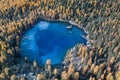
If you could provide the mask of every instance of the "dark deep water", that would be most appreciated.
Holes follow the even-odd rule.
[[[41,65],[45,64],[47,59],[51,59],[53,65],[54,64],[60,64],[64,58],[65,54],[66,56],[66,51],[71,48],[75,46],[78,43],[87,44],[87,40],[82,36],[86,36],[86,34],[83,30],[78,28],[75,26],[68,23],[55,21],[56,22],[46,21],[41,21],[35,25],[34,26],[33,28],[29,30],[22,36],[20,44],[21,54],[22,52],[21,56],[24,57],[28,57],[28,59],[32,62],[34,59],[37,60],[38,64]],[[65,27],[67,27],[71,25],[72,27],[72,29],[70,30]]]

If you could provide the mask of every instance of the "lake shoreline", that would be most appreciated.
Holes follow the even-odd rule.
[[[73,21],[69,20],[57,19],[49,19],[41,17],[40,18],[42,19],[38,19],[38,21],[37,22],[41,20],[48,21],[52,21],[52,22],[56,21],[65,22],[66,24],[66,22],[72,25],[74,25],[78,27],[78,28],[83,30],[86,34],[86,36],[82,36],[87,40],[87,47],[91,48],[92,45],[91,44],[92,40],[88,37],[90,36],[87,30],[85,29],[87,28],[82,27],[82,24],[78,24]]]
[[[42,75],[42,78],[43,76],[45,80],[53,80],[58,79],[56,80],[66,79],[66,75],[68,80],[74,80],[77,75],[77,80],[85,80],[92,79],[96,80],[101,79],[106,80],[104,79],[120,80],[119,78],[120,68],[120,64],[119,66],[120,60],[119,31],[119,0],[102,1],[98,0],[96,1],[92,1],[86,0],[88,1],[77,0],[69,1],[71,0],[64,1],[66,0],[59,1],[61,0],[13,0],[15,1],[9,0],[1,0],[0,3],[1,4],[0,9],[0,43],[0,80],[15,80],[19,79],[24,80],[33,80],[40,79]],[[84,45],[80,44],[76,45],[70,50],[68,50],[67,55],[67,60],[66,65],[62,64],[58,67],[52,66],[51,64],[50,75],[48,75],[47,70],[48,72],[48,67],[45,68],[46,64],[45,66],[39,66],[36,61],[35,63],[29,61],[29,58],[22,58],[21,56],[21,52],[19,48],[19,45],[22,34],[23,34],[28,31],[32,28],[34,27],[34,25],[38,23],[41,19],[53,21],[57,21],[69,22],[67,29],[72,30],[71,25],[72,24],[78,25],[76,27],[80,28],[84,30],[85,36],[81,36],[87,39],[86,44]],[[55,68],[57,68],[58,69],[57,76],[54,76],[53,73]],[[32,72],[33,74],[29,74],[29,72]],[[24,74],[19,76],[18,77],[19,74]],[[59,29],[55,31],[57,32]],[[67,76],[67,74],[71,74],[69,75]],[[85,78],[82,77],[84,76]]]
[[[37,54],[38,51],[42,51],[38,53],[41,53],[42,54],[42,53],[48,53],[44,51],[47,51],[47,48],[49,48],[49,43],[53,44],[51,45],[51,48],[53,48],[53,50],[58,51],[58,52],[56,52],[57,55],[59,55],[59,54],[57,54],[57,53],[61,52],[60,50],[63,49],[64,50],[65,47],[65,51],[61,53],[63,55],[64,54],[65,56],[63,56],[63,58],[66,56],[66,51],[68,51],[68,49],[70,49],[76,46],[75,45],[77,45],[77,44],[83,44],[83,45],[87,45],[86,35],[87,35],[86,32],[83,29],[77,26],[77,25],[71,22],[63,21],[63,20],[55,20],[55,21],[52,20],[52,21],[51,20],[43,20],[42,19],[37,21],[37,23],[35,22],[34,26],[32,26],[32,28],[27,31],[27,32],[25,32],[27,34],[23,35],[24,37],[22,39],[20,39],[22,41],[20,42],[20,50],[21,50],[21,54],[24,54],[21,56],[28,57],[30,60],[33,61],[33,58],[32,58],[32,60],[31,60],[31,58],[29,57],[31,55],[32,57],[33,57],[34,55],[32,56],[32,54],[33,52],[32,52],[32,49],[34,51],[34,50],[37,50],[37,51],[34,52],[34,53],[36,53],[35,55]],[[42,33],[36,33],[36,31],[39,31],[39,30],[46,30],[46,31],[43,32],[47,32],[47,30],[49,30],[49,28],[48,28],[48,24],[50,28],[53,28],[53,29],[50,29],[50,30],[53,30],[53,32],[54,32],[54,30],[56,30],[56,33],[54,33],[54,35],[52,35],[53,36],[52,39],[51,38],[49,38],[49,41],[44,40],[44,37],[48,37],[49,36],[49,33],[47,33],[47,35],[44,35],[44,37],[41,36],[43,38],[39,39],[39,42],[43,42],[41,43],[43,45],[44,44],[44,45],[47,45],[46,48],[44,50],[42,50],[42,46],[41,47],[39,46],[39,50],[38,50],[38,46],[36,44],[34,40],[36,39],[33,37],[32,38],[30,36],[35,36],[35,34],[39,34],[38,36],[40,36],[40,34],[42,34]],[[65,37],[65,39],[63,37],[62,38],[61,37],[56,37],[54,38],[54,36],[56,33],[60,33],[60,34],[57,34],[57,36],[61,35],[64,36],[66,34],[67,36]],[[57,62],[56,60],[52,59],[49,54],[49,57],[47,57],[47,55],[45,55],[48,59],[51,59],[52,63],[54,64],[54,62]],[[51,53],[52,56],[54,56],[54,58],[56,58],[55,53],[54,52],[48,52]],[[71,25],[72,27],[71,29],[68,30],[67,28],[67,26]],[[54,45],[60,46],[60,45],[58,45],[59,44],[59,42],[61,43],[61,47],[58,47],[56,48],[56,46],[54,46]],[[39,60],[38,60],[39,58],[38,58],[37,57],[35,58],[37,61],[39,63]],[[55,27],[52,27],[53,26],[52,24],[59,24],[59,25],[54,25]],[[29,49],[27,47],[29,47],[31,50],[30,50],[31,52],[29,52]],[[55,40],[56,40],[57,43],[54,42],[54,43],[52,43]],[[31,44],[31,47],[29,47],[29,44]],[[61,57],[59,56],[58,58],[58,62],[59,62],[59,57]],[[63,32],[59,32],[59,30],[61,31],[62,30]],[[46,60],[43,62],[45,64]],[[61,60],[62,62],[60,62],[61,63],[63,62],[63,60]],[[69,32],[73,32],[73,34]],[[61,40],[61,41],[58,41],[58,40]],[[46,57],[43,57],[43,59]],[[42,64],[39,64],[41,66]],[[66,32],[65,34],[64,32]],[[24,37],[26,37],[25,39]],[[71,40],[69,40],[70,38]],[[46,42],[44,42],[44,41],[46,41]],[[49,42],[50,40],[51,42]],[[48,44],[47,42],[49,42]],[[64,44],[64,46],[62,46]],[[53,48],[53,46],[55,47]],[[36,37],[37,40],[37,37]],[[44,43],[47,43],[47,44]],[[27,45],[24,45],[27,44]],[[56,49],[59,48],[59,49]],[[26,56],[29,55],[29,56]],[[51,23],[53,23],[51,24]],[[59,26],[59,25],[61,25]],[[55,29],[53,30],[53,29]],[[31,31],[33,31],[31,32]],[[31,33],[33,33],[31,34]],[[70,36],[72,36],[70,37]],[[55,39],[55,38],[57,38]],[[29,39],[31,39],[29,40]],[[65,40],[65,39],[67,39]],[[66,41],[66,40],[68,40]],[[71,41],[71,40],[73,40]],[[72,44],[70,45],[70,44]],[[35,46],[33,47],[33,46]],[[68,46],[70,46],[68,47]],[[36,47],[34,48],[34,47]],[[24,49],[24,48],[26,48]],[[50,25],[51,25],[51,26]],[[64,26],[63,25],[64,25]],[[62,27],[63,26],[63,27]],[[72,30],[71,30],[72,29]],[[76,37],[75,37],[76,36]],[[67,37],[67,38],[66,37]],[[69,38],[68,38],[69,37]],[[60,38],[60,39],[59,39]],[[43,40],[43,41],[42,41]],[[51,41],[52,40],[52,41]],[[38,43],[38,42],[37,42]],[[67,44],[67,45],[66,45]],[[53,46],[52,45],[53,45]],[[65,45],[66,45],[66,46]],[[40,48],[41,48],[41,49]],[[58,50],[59,50],[59,51]],[[54,54],[54,55],[53,55]],[[39,56],[40,57],[40,56]]]

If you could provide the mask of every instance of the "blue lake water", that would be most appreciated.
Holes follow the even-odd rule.
[[[67,50],[73,47],[77,44],[79,43],[83,44],[87,44],[87,40],[82,36],[86,36],[86,33],[81,29],[77,28],[77,26],[72,25],[68,23],[56,21],[55,22],[49,21],[42,21],[38,22],[36,25],[35,24],[33,28],[29,30],[24,34],[23,35],[20,41],[21,56],[24,57],[28,57],[28,58],[31,62],[35,60],[34,59],[38,62],[39,65],[43,65],[45,64],[47,59],[51,59],[52,64],[60,64],[63,60],[66,54]],[[72,29],[69,29],[66,27],[71,26],[72,26]]]

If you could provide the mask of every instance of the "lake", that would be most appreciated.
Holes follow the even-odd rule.
[[[30,29],[23,34],[21,39],[20,41],[20,45],[21,55],[24,59],[24,57],[28,57],[29,61],[32,62],[35,60],[37,61],[39,65],[43,65],[45,64],[47,59],[51,59],[52,64],[54,65],[61,64],[66,54],[67,50],[75,46],[75,45],[80,43],[85,45],[87,44],[87,40],[84,38],[87,34],[85,33],[83,29],[81,29],[74,25],[72,25],[66,22],[56,21],[43,21],[41,20]]]

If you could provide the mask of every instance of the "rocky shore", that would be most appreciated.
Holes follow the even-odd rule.
[[[120,16],[119,18],[120,12],[119,14],[120,9],[119,7],[120,3],[119,0],[108,0],[110,1],[104,0],[94,0],[96,1],[90,0],[85,0],[87,1],[79,0],[26,0],[1,0],[0,3],[0,80],[29,80],[33,79],[40,80],[91,80],[120,80],[120,40]],[[77,45],[68,51],[66,56],[61,66],[52,66],[50,60],[46,61],[46,65],[44,66],[38,66],[36,61],[32,62],[34,63],[29,63],[29,59],[25,58],[26,59],[21,59],[20,54],[21,53],[19,49],[19,41],[22,34],[27,30],[33,27],[32,25],[33,25],[39,21],[40,19],[55,20],[60,20],[71,23],[78,26],[78,27],[83,28],[88,35],[87,37],[88,41],[88,46],[87,46],[80,44]]]

